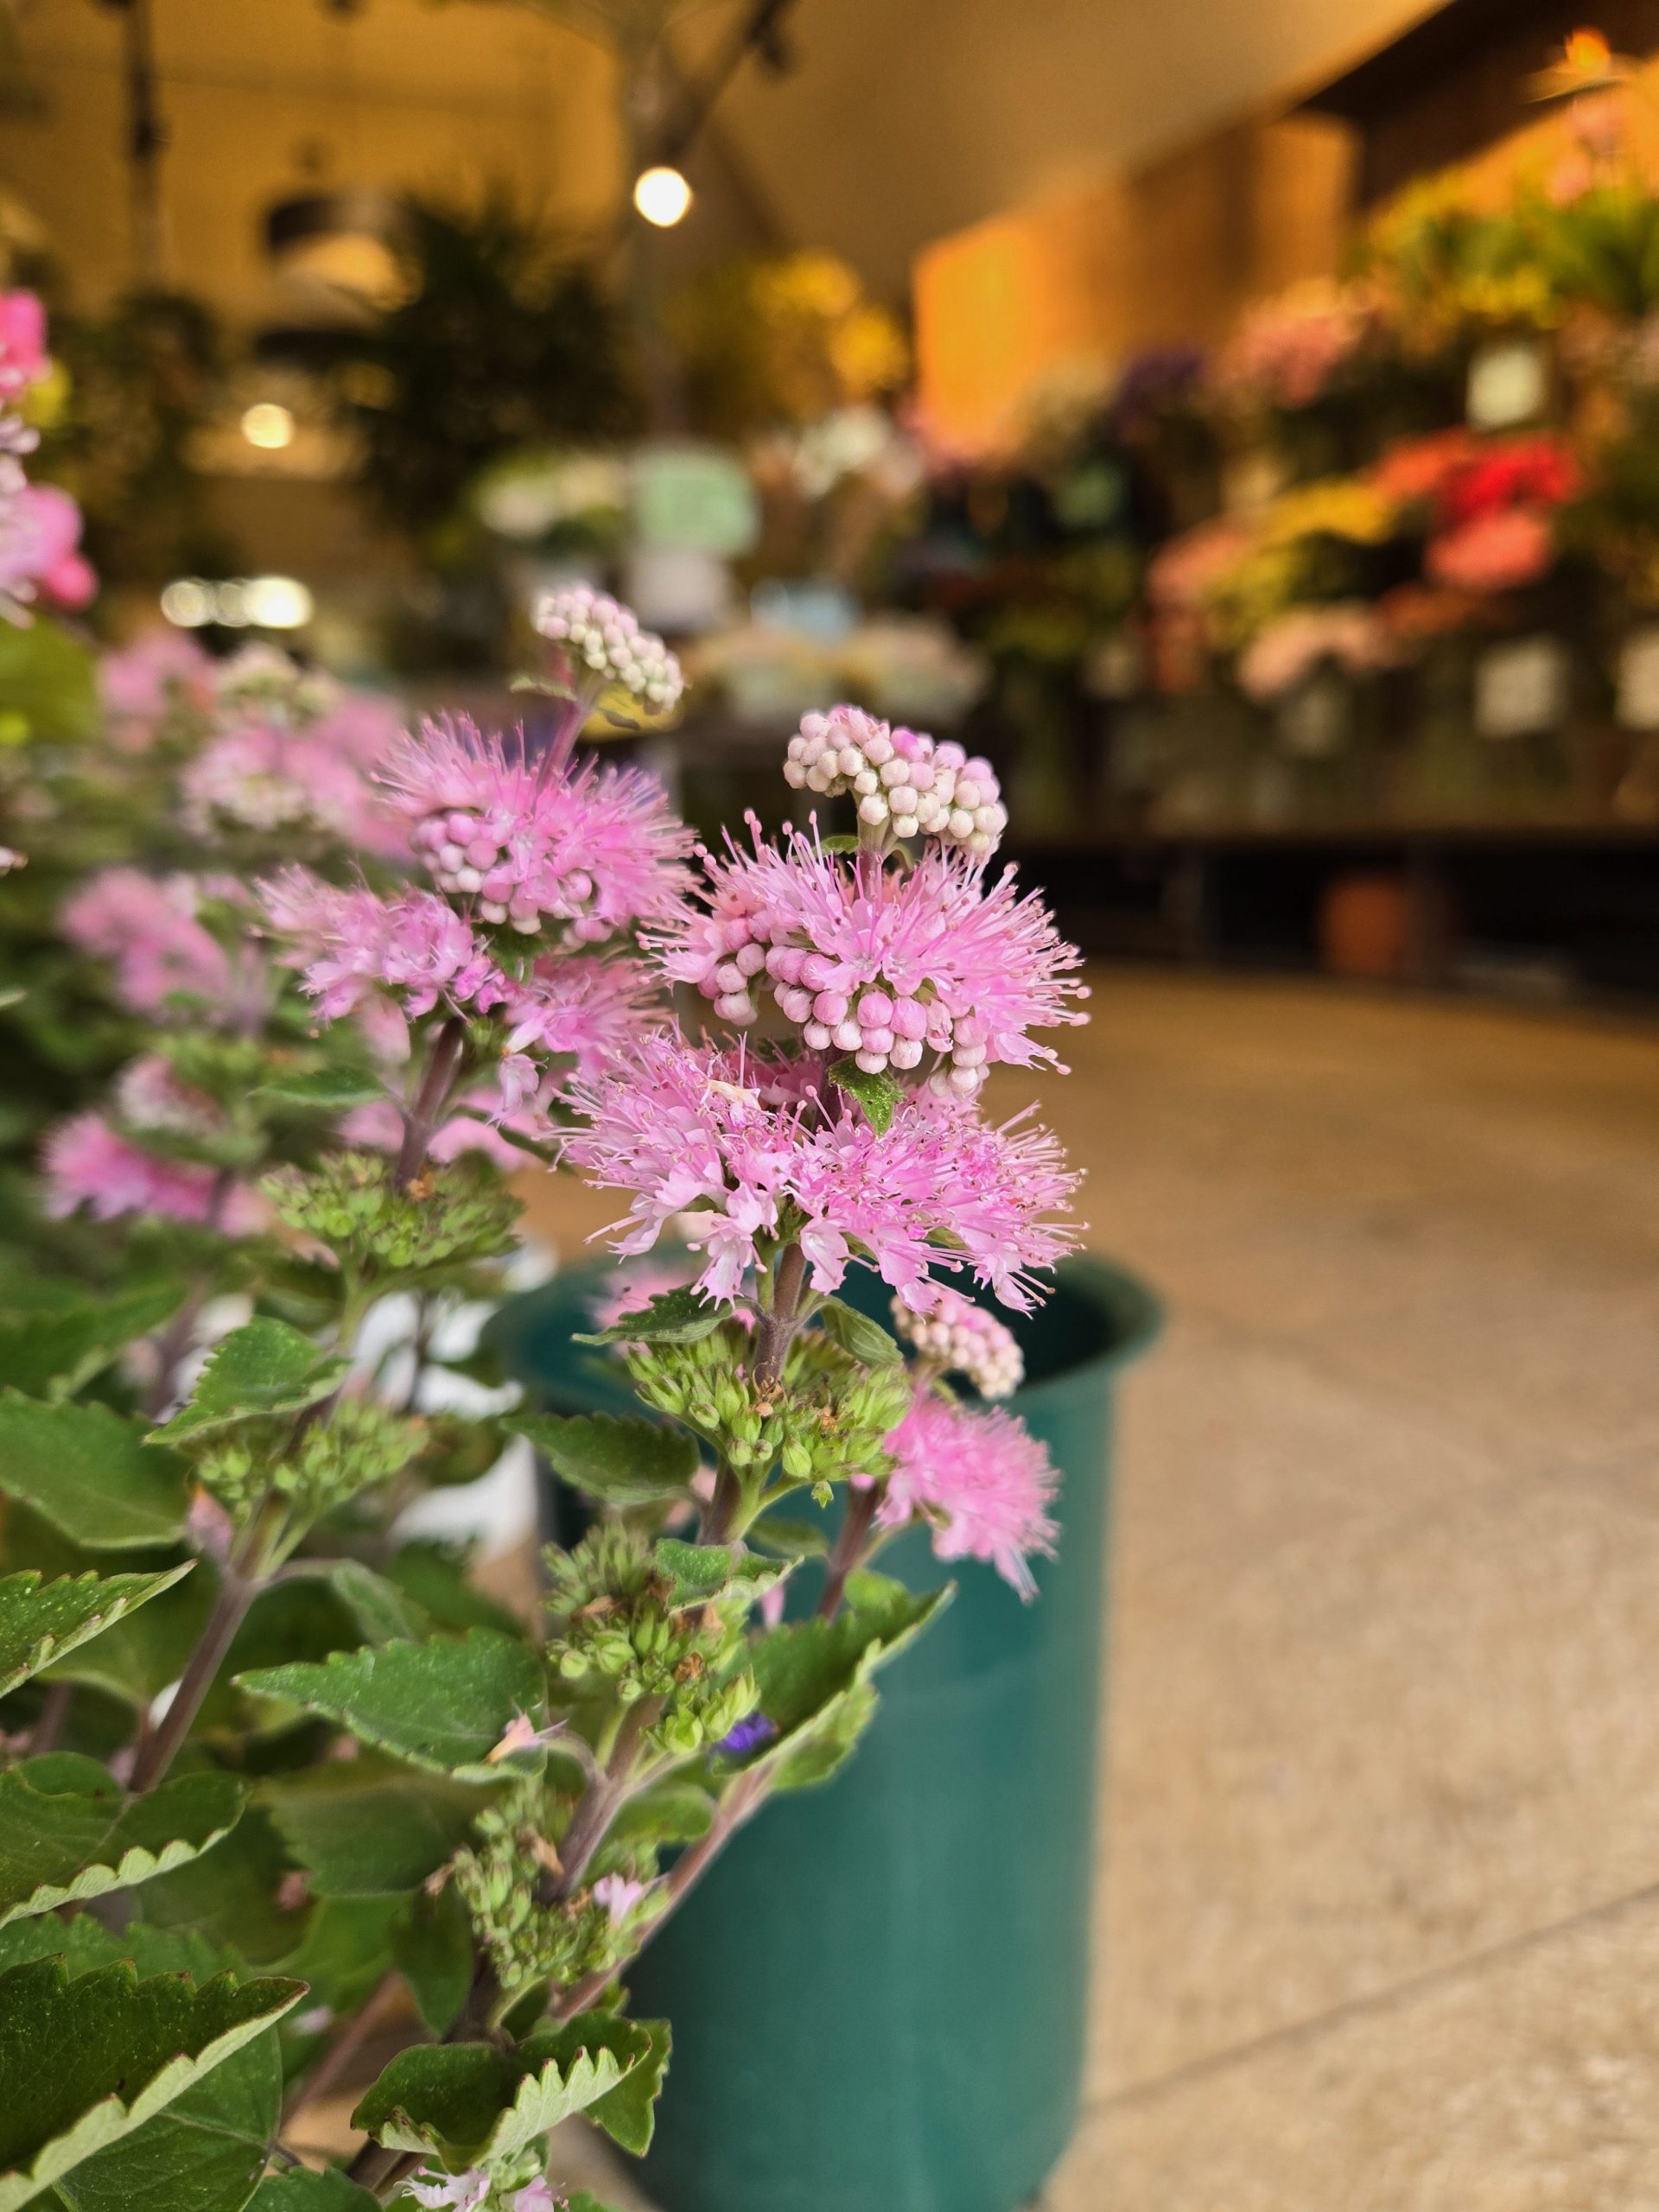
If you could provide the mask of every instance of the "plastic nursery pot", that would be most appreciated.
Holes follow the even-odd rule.
[[[1087,1999],[1114,1397],[1118,1375],[1156,1336],[1160,1308],[1142,1284],[1090,1257],[1062,1267],[1052,1298],[1018,1327],[1030,1378],[1014,1404],[1061,1471],[1058,1557],[1034,1564],[1039,1595],[1029,1606],[978,1562],[944,1568],[918,1530],[883,1551],[880,1569],[921,1590],[956,1579],[957,1602],[880,1679],[881,1707],[851,1762],[829,1785],[773,1801],[735,1840],[628,1975],[635,2012],[671,2019],[676,2048],[643,2184],[664,2212],[1011,2212],[1037,2194],[1069,2141],[1078,2113]],[[609,1270],[582,1268],[501,1310],[491,1336],[516,1373],[556,1409],[619,1408],[626,1391],[571,1339]],[[867,1275],[842,1294],[885,1319],[886,1289]],[[802,1569],[802,1601],[815,1598],[817,1568]]]

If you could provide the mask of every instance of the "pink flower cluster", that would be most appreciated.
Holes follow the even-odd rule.
[[[1302,409],[1320,398],[1363,346],[1374,324],[1370,304],[1350,287],[1315,280],[1300,286],[1248,313],[1215,366],[1215,383],[1224,394],[1282,409]]]
[[[1011,870],[988,887],[980,864],[930,852],[911,870],[882,868],[873,855],[849,868],[811,838],[791,831],[780,849],[763,842],[756,830],[753,852],[733,846],[726,858],[709,860],[709,910],[657,942],[667,974],[698,988],[722,1018],[743,1024],[756,1019],[755,992],[767,989],[811,1052],[853,1054],[865,1072],[916,1071],[931,1055],[931,1086],[940,1096],[972,1099],[993,1063],[1055,1063],[1053,1049],[1032,1042],[1030,1029],[1084,1020],[1068,1002],[1085,993],[1071,974],[1080,958],[1058,936],[1039,897],[1020,895]]]
[[[1265,626],[1240,655],[1237,671],[1239,683],[1249,696],[1263,703],[1286,696],[1324,663],[1333,663],[1355,674],[1374,671],[1389,664],[1395,656],[1395,640],[1374,608],[1360,601],[1294,607]]]
[[[1036,1595],[1028,1555],[1052,1555],[1058,1531],[1049,1512],[1058,1480],[1045,1450],[1017,1419],[1001,1410],[969,1412],[932,1395],[922,1395],[886,1444],[895,1462],[878,1516],[879,1525],[898,1528],[918,1517],[932,1523],[934,1552],[943,1560],[973,1558],[988,1562],[1026,1599]]]
[[[472,902],[479,921],[534,935],[550,920],[565,925],[572,944],[594,944],[640,922],[668,919],[686,889],[691,836],[670,814],[659,785],[642,771],[584,766],[553,775],[529,754],[521,729],[510,747],[499,734],[485,735],[467,718],[428,722],[393,750],[380,775],[392,805],[410,826],[411,843],[443,893]]]
[[[1008,820],[991,764],[950,741],[937,745],[931,736],[877,720],[856,708],[844,705],[804,716],[798,734],[790,742],[783,773],[791,787],[830,796],[849,791],[856,799],[859,821],[868,829],[883,830],[890,823],[894,836],[934,836],[982,858],[993,852]]]
[[[115,963],[118,997],[130,1011],[151,1016],[163,1013],[175,997],[193,1001],[222,1016],[238,1001],[238,976],[227,953],[198,916],[206,892],[223,896],[238,887],[223,884],[205,885],[182,874],[159,880],[124,866],[100,872],[69,900],[60,918],[66,938],[87,954]]]
[[[98,668],[100,696],[112,741],[124,752],[147,752],[177,717],[191,721],[206,716],[213,702],[212,661],[191,637],[171,629],[149,632],[124,647],[104,654]]]
[[[97,1220],[110,1220],[136,1211],[213,1229],[232,1235],[247,1233],[259,1220],[258,1205],[246,1190],[228,1183],[209,1165],[160,1156],[133,1141],[99,1113],[87,1110],[58,1125],[47,1138],[41,1158],[47,1183],[46,1211],[58,1218],[86,1207]]]
[[[562,651],[578,695],[590,702],[613,688],[626,691],[649,714],[666,715],[677,705],[684,688],[680,664],[659,636],[642,629],[632,610],[607,594],[581,584],[542,595],[531,618],[537,630]]]
[[[38,435],[17,411],[17,402],[49,372],[44,311],[37,296],[23,290],[0,294],[0,617],[27,623],[29,605],[42,594],[64,609],[85,606],[96,590],[96,578],[79,550],[82,518],[75,501],[58,486],[28,483],[20,458],[38,445]]]
[[[991,1313],[959,1291],[943,1286],[931,1313],[914,1314],[899,1299],[893,1300],[893,1312],[896,1330],[938,1373],[962,1375],[983,1399],[993,1400],[1011,1396],[1024,1378],[1024,1357],[1018,1342],[1011,1331]]]
[[[594,1182],[635,1193],[615,1249],[632,1255],[649,1250],[675,1216],[688,1243],[702,1255],[698,1287],[716,1299],[737,1296],[766,1238],[798,1236],[817,1291],[834,1292],[855,1258],[867,1258],[912,1311],[930,1312],[940,1295],[936,1271],[967,1270],[1005,1303],[1023,1310],[1038,1295],[1032,1274],[1052,1266],[1072,1244],[1070,1225],[1056,1217],[1076,1189],[1053,1137],[1019,1118],[998,1128],[923,1094],[906,1093],[882,1133],[847,1097],[786,1064],[763,1064],[743,1052],[689,1045],[661,1032],[645,1039],[595,1081],[577,1082],[571,1093],[587,1123],[564,1139],[564,1155]]]

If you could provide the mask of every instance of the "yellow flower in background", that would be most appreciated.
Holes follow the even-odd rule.
[[[1325,478],[1283,493],[1264,510],[1257,526],[1258,541],[1266,547],[1284,546],[1302,538],[1325,535],[1363,544],[1380,543],[1392,534],[1395,526],[1395,505],[1363,478]]]

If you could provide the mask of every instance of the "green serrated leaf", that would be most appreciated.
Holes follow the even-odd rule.
[[[783,1626],[760,1638],[753,1648],[753,1666],[760,1693],[760,1708],[779,1732],[774,1740],[747,1766],[768,1772],[774,1789],[805,1787],[829,1778],[847,1758],[875,1709],[871,1677],[920,1634],[954,1597],[954,1586],[917,1596],[896,1584],[885,1584],[877,1602],[851,1605],[833,1620],[813,1619]]]
[[[288,1571],[295,1581],[311,1578],[327,1583],[345,1605],[364,1643],[378,1644],[397,1640],[419,1640],[432,1626],[423,1607],[392,1581],[357,1560],[337,1558],[296,1560]]]
[[[589,1495],[617,1506],[654,1503],[684,1497],[700,1461],[696,1441],[688,1432],[645,1419],[620,1418],[601,1414],[567,1416],[549,1414],[509,1415],[505,1425],[527,1439],[560,1477]]]
[[[118,1966],[71,1978],[61,1959],[45,1959],[0,1974],[0,2080],[7,2088],[0,2107],[0,2212],[15,2212],[108,2146],[132,2134],[289,2010],[304,1993],[303,1984],[269,1979],[238,1985],[226,1974],[198,1989],[185,1975],[162,1975],[141,1982],[130,1967]]]
[[[729,1301],[708,1302],[694,1287],[683,1287],[660,1294],[636,1312],[629,1313],[607,1328],[590,1334],[575,1333],[572,1341],[587,1344],[632,1343],[691,1344],[709,1337],[733,1310]]]
[[[746,1542],[770,1554],[793,1562],[802,1558],[827,1556],[832,1544],[829,1531],[818,1523],[769,1511],[751,1525],[746,1535]]]
[[[99,1404],[47,1403],[9,1389],[0,1398],[0,1491],[21,1499],[64,1535],[94,1551],[175,1541],[184,1529],[188,1502],[181,1465],[172,1453],[146,1447],[144,1430]]]
[[[904,1094],[903,1087],[887,1071],[873,1073],[861,1068],[855,1056],[849,1056],[836,1062],[829,1071],[830,1081],[857,1100],[877,1135],[885,1135],[891,1125],[895,1109]]]
[[[0,1775],[0,1924],[143,1883],[208,1851],[234,1827],[246,1802],[246,1789],[232,1777],[215,1774],[187,1775],[168,1781],[147,1796],[130,1800],[99,1763],[73,1753],[38,1757]]]
[[[106,1630],[190,1572],[189,1563],[155,1574],[86,1575],[43,1583],[37,1571],[28,1570],[0,1579],[0,1695],[5,1693]]]
[[[840,855],[856,854],[861,849],[861,840],[855,833],[842,833],[820,839],[820,849],[827,854]]]
[[[588,2109],[587,2118],[604,2129],[624,2150],[641,2158],[649,2150],[654,2131],[655,2102],[661,2091],[669,2063],[671,2039],[669,2024],[662,2020],[618,2023],[638,2031],[648,2039],[646,2054],[629,2067],[617,2088],[594,2101]],[[563,2032],[568,2037],[580,2033],[591,2040],[594,2020],[612,2016],[579,2016]]]
[[[132,1899],[139,1918],[170,1936],[200,1936],[243,1969],[302,1971],[289,1961],[305,1939],[313,1909],[308,1898],[291,1904],[284,1883],[292,1866],[282,1839],[263,1807],[250,1804],[231,1834],[200,1860],[153,1878]]]
[[[453,1882],[433,1896],[419,1892],[401,1907],[391,1930],[391,1958],[409,1986],[423,2019],[435,2034],[444,2035],[460,2016],[472,1987],[474,1970],[474,1934],[470,1915]]]
[[[560,2029],[541,2029],[509,2052],[483,2043],[419,2047],[395,2056],[352,2115],[352,2125],[387,2147],[421,2152],[457,2171],[512,2154],[612,2094],[632,2068],[653,2064],[656,2046],[646,2029],[612,2014],[589,2013]]]
[[[266,2176],[253,2196],[246,2212],[378,2212],[378,2201],[337,2169],[321,2173],[297,2169]]]
[[[283,1970],[307,1982],[312,2004],[327,2006],[337,2018],[348,2018],[364,2005],[392,1969],[392,1931],[401,1902],[393,1897],[321,1900],[308,1919],[301,1944],[283,1963]]]
[[[731,1545],[699,1546],[672,1538],[660,1538],[654,1548],[653,1560],[658,1573],[669,1586],[666,1602],[673,1611],[708,1604],[740,1591],[754,1599],[779,1585],[790,1571],[790,1564],[758,1557]]]
[[[433,1540],[414,1540],[404,1545],[385,1565],[385,1576],[422,1607],[440,1629],[461,1630],[484,1626],[510,1635],[519,1632],[520,1624],[508,1609],[487,1595],[469,1579],[469,1556],[465,1548]]]
[[[58,2184],[57,2200],[71,2212],[237,2212],[260,2179],[280,2122],[283,2085],[282,2050],[275,2030],[265,2030],[133,2134],[82,2164]]]
[[[56,1400],[72,1396],[118,1357],[128,1344],[166,1323],[187,1294],[182,1283],[142,1284],[110,1299],[84,1300],[29,1313],[10,1312],[0,1314],[0,1373],[10,1384],[34,1397]]]
[[[372,1076],[341,1069],[325,1069],[308,1073],[275,1076],[259,1086],[259,1095],[286,1105],[329,1113],[342,1113],[359,1105],[378,1102],[386,1096],[385,1085]]]
[[[345,1358],[320,1352],[311,1338],[282,1321],[257,1315],[219,1341],[199,1377],[188,1403],[166,1424],[152,1432],[152,1440],[170,1442],[204,1435],[253,1419],[299,1411],[332,1393],[349,1365]]]
[[[367,1755],[354,1760],[330,1762],[266,1781],[259,1796],[296,1862],[306,1870],[312,1891],[324,1897],[409,1893],[418,1887],[452,1856],[484,1802],[476,1787],[422,1776],[391,1760]]]
[[[499,1776],[486,1759],[518,1714],[539,1716],[544,1705],[543,1666],[538,1655],[529,1644],[482,1629],[459,1638],[435,1637],[423,1643],[392,1643],[375,1649],[335,1653],[321,1664],[297,1664],[254,1670],[238,1678],[244,1690],[334,1719],[362,1740],[429,1771],[494,1782]]]
[[[868,1368],[902,1364],[903,1353],[896,1339],[884,1326],[837,1297],[830,1297],[821,1307],[817,1318],[823,1329],[842,1350]]]

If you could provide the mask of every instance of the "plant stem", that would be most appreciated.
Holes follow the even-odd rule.
[[[406,1189],[421,1167],[459,1069],[465,1040],[465,1025],[460,1016],[451,1015],[442,1023],[434,1038],[427,1065],[413,1105],[405,1110],[404,1136],[393,1173],[393,1185],[399,1190]]]
[[[283,2126],[287,2127],[305,2107],[331,2090],[356,2057],[369,2033],[391,2008],[403,1984],[403,1975],[395,1969],[386,1974],[353,2018],[350,2020],[315,2068],[297,2088],[283,2112]]]
[[[850,1491],[842,1527],[827,1563],[825,1582],[817,1609],[818,1618],[827,1620],[833,1618],[840,1607],[849,1575],[857,1568],[885,1486],[874,1482]]]
[[[758,1392],[770,1394],[781,1382],[786,1356],[798,1323],[799,1304],[806,1274],[806,1258],[798,1243],[785,1245],[775,1264],[771,1308],[759,1317],[756,1327],[756,1356],[753,1379]]]
[[[135,1763],[130,1787],[137,1794],[155,1788],[163,1777],[182,1745],[252,1602],[264,1586],[259,1579],[245,1575],[237,1565],[228,1561],[221,1571],[220,1588],[208,1622],[170,1704],[155,1732],[143,1744]]]
[[[572,1896],[625,1799],[645,1732],[663,1707],[661,1698],[641,1697],[626,1710],[610,1758],[601,1774],[588,1783],[567,1828],[560,1854],[563,1870],[556,1895],[562,1900]]]
[[[29,1743],[29,1756],[38,1756],[54,1749],[68,1714],[73,1694],[73,1684],[60,1680],[48,1686]]]

